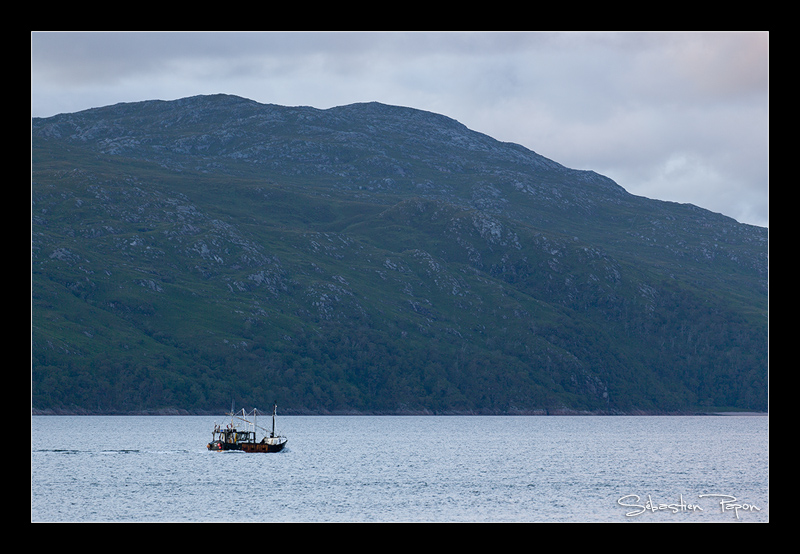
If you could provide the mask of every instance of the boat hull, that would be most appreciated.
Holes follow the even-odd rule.
[[[245,443],[241,444],[241,450],[248,452],[280,452],[285,447],[286,441],[274,444],[254,443]]]
[[[240,443],[231,443],[216,440],[207,445],[208,450],[215,451],[241,451],[255,453],[264,453],[279,452],[283,450],[287,441],[276,442],[272,443],[254,443],[250,442]]]

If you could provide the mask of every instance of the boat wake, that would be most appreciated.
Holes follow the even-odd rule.
[[[105,455],[110,454],[177,454],[188,453],[191,451],[187,449],[179,450],[152,450],[130,449],[115,449],[93,450],[65,449],[36,449],[31,451],[34,453],[70,454],[101,454]]]

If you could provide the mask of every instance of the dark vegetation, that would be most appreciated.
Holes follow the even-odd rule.
[[[223,95],[119,105],[32,121],[32,409],[42,413],[220,413],[231,405],[265,407],[277,400],[283,413],[649,413],[768,409],[768,232],[695,207],[634,197],[610,180],[592,172],[570,170],[517,145],[501,143],[437,114],[377,104],[361,104],[325,110],[271,106]]]

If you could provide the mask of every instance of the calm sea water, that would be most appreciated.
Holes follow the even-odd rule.
[[[273,455],[207,451],[214,423],[226,423],[225,417],[175,416],[32,416],[31,421],[31,520],[37,522],[199,522],[218,521],[261,522],[767,522],[769,517],[768,475],[769,467],[768,416],[637,417],[519,416],[279,416],[277,429],[290,438],[285,451]]]

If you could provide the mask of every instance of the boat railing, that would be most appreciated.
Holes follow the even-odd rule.
[[[262,412],[255,408],[249,413],[244,409],[234,413],[233,410],[229,415],[231,419],[226,428],[218,425],[215,428],[215,432],[222,432],[228,430],[236,431],[240,435],[247,433],[252,434],[252,441],[258,442],[257,430],[263,431],[264,435],[263,440],[268,440],[272,438],[282,438],[281,434],[275,430],[275,413],[277,405],[272,414],[272,430],[268,429],[257,424],[257,419],[259,415],[268,416],[269,414]]]

